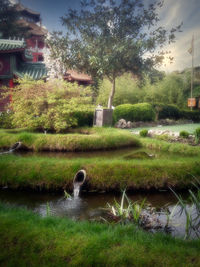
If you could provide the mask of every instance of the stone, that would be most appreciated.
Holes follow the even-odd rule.
[[[126,120],[122,119],[121,119],[117,122],[116,127],[117,128],[122,128],[123,129],[127,127],[127,125]]]

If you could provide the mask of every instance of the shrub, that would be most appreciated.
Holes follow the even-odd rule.
[[[8,111],[6,112],[0,112],[0,128],[3,128],[8,129],[12,128],[12,121],[11,116],[12,118],[12,113]]]
[[[155,119],[155,112],[151,104],[145,103],[140,103],[138,104],[133,104],[135,105],[130,104],[126,104],[120,105],[115,108],[113,113],[114,121],[115,122],[116,122],[121,119],[125,119],[125,120],[134,122],[135,121],[151,121]]]
[[[153,105],[155,109],[157,114],[156,118],[159,119],[165,119],[169,118],[170,119],[174,119],[176,120],[181,118],[181,113],[178,107],[177,106],[172,104],[166,105],[162,103],[157,103]]]
[[[14,112],[13,117],[13,123],[15,127],[23,127],[42,130],[49,130],[59,132],[65,131],[67,129],[73,127],[85,125],[90,125],[91,121],[91,111],[93,107],[91,104],[92,102],[90,87],[82,87],[77,84],[68,83],[61,80],[57,80],[55,79],[47,82],[39,81],[32,81],[24,79],[20,81],[20,84],[13,91],[13,100],[12,107]]]
[[[183,130],[183,131],[180,132],[180,137],[184,138],[188,138],[189,136],[189,132]]]
[[[146,129],[144,129],[139,132],[139,133],[141,137],[146,137],[148,133],[148,130]]]
[[[194,133],[195,135],[195,140],[196,144],[198,144],[200,140],[200,128],[197,128]]]
[[[194,122],[200,122],[200,111],[198,110],[190,111],[192,110],[181,110],[181,117],[185,119],[192,120]]]
[[[93,125],[94,109],[87,109],[89,110],[85,109],[87,110],[82,111],[84,110],[78,110],[74,112],[74,117],[77,121],[77,123],[78,127],[87,126],[91,126]]]

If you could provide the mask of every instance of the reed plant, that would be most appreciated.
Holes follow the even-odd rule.
[[[200,237],[200,182],[194,176],[195,182],[192,183],[196,191],[190,189],[188,190],[189,194],[189,199],[190,205],[188,205],[188,201],[186,201],[172,189],[170,188],[171,190],[178,200],[177,206],[178,204],[180,207],[179,214],[180,216],[183,212],[185,215],[186,220],[185,225],[185,237],[183,238],[187,239],[191,237],[192,233],[198,238]]]

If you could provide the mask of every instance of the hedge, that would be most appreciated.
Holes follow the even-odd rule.
[[[180,110],[176,105],[172,104],[157,103],[153,103],[155,104],[152,104],[156,112],[156,118],[159,119],[176,119],[174,120],[180,119],[182,115]]]
[[[137,104],[123,104],[118,106],[114,109],[113,116],[114,122],[116,122],[121,119],[125,119],[127,121],[132,121],[130,122],[139,121],[153,121],[155,118],[155,112],[151,104],[145,103],[141,103]]]

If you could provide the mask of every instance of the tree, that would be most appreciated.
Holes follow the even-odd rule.
[[[14,37],[24,37],[25,34],[27,34],[27,27],[23,27],[23,26],[18,24],[17,21],[19,18],[19,12],[16,10],[14,4],[13,6],[9,0],[0,0],[0,31],[1,37],[5,38]]]
[[[109,0],[85,0],[81,2],[81,10],[75,10],[69,9],[66,15],[61,18],[63,24],[67,26],[67,30],[69,39],[68,42],[70,50],[70,55],[68,63],[72,67],[78,70],[87,72],[93,77],[101,78],[106,76],[112,82],[112,88],[108,102],[108,108],[111,108],[115,90],[115,84],[116,78],[124,73],[129,71],[139,76],[143,71],[151,69],[152,67],[161,62],[164,56],[163,52],[155,54],[154,51],[165,43],[174,41],[175,37],[175,32],[180,30],[181,25],[173,28],[169,31],[160,26],[156,28],[156,26],[159,21],[157,10],[162,6],[162,2],[157,0],[147,6],[143,4],[144,0],[121,0],[117,1]]]
[[[48,74],[47,74],[49,79],[60,78],[62,78],[66,71],[67,62],[68,62],[69,55],[67,55],[68,47],[68,37],[63,37],[61,32],[53,32],[52,34],[48,34],[45,41],[47,46],[45,49],[43,54],[44,58],[44,62],[48,70]]]

